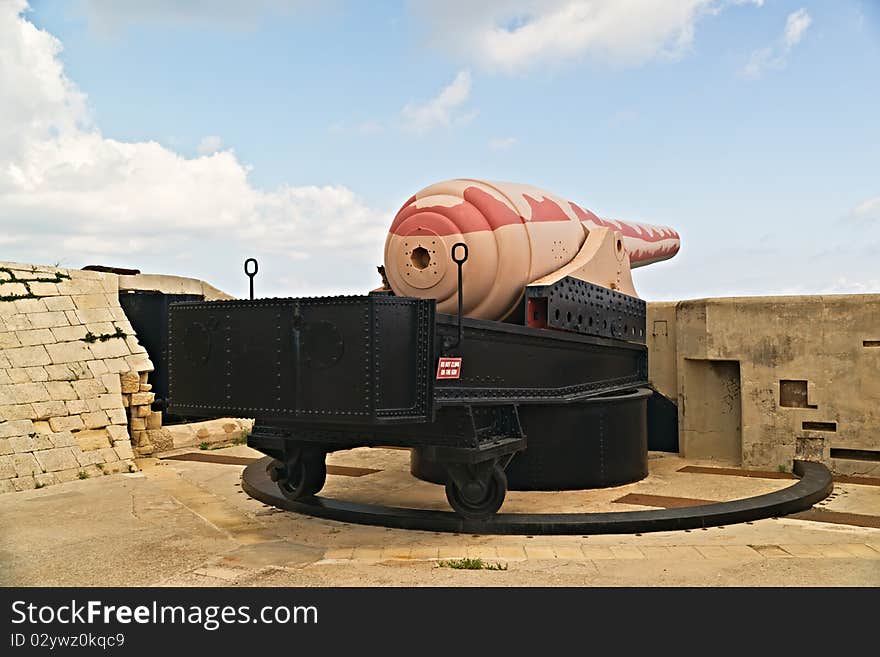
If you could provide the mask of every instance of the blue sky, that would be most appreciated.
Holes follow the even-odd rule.
[[[484,3],[478,11],[465,2],[316,2],[279,0],[139,3],[127,0],[31,0],[3,0],[0,56],[13,64],[0,70],[0,119],[11,128],[0,133],[0,233],[0,259],[78,266],[94,262],[200,277],[239,295],[246,289],[240,262],[253,255],[263,262],[257,292],[277,295],[365,291],[375,286],[384,233],[401,203],[426,184],[458,176],[506,180],[543,186],[602,215],[674,226],[682,236],[682,251],[673,260],[636,271],[636,288],[649,300],[740,294],[880,292],[880,3],[872,1],[629,0],[501,0]],[[21,63],[23,48],[34,61]]]

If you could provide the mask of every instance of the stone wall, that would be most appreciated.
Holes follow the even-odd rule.
[[[647,329],[651,378],[658,390],[678,403],[680,452],[686,457],[711,458],[760,469],[789,468],[794,458],[822,461],[839,474],[880,476],[880,295],[827,295],[819,296],[720,298],[648,305]]]
[[[144,420],[143,444],[150,441],[149,385],[146,377],[153,367],[143,347],[139,343],[118,301],[118,277],[113,274],[0,262],[0,492],[32,488],[72,479],[134,469],[128,414]]]
[[[172,442],[171,448],[175,449],[196,447],[209,448],[220,445],[238,444],[244,441],[253,429],[254,420],[242,418],[221,418],[217,419],[197,421],[163,427],[163,430],[170,434]]]
[[[189,431],[186,425],[180,425],[178,430],[172,431],[162,426],[162,412],[150,410],[155,397],[144,371],[137,377],[133,372],[122,377],[123,404],[128,410],[130,432],[135,455],[144,456],[181,447],[191,447],[205,441],[215,442],[225,437],[228,432],[209,432],[210,435],[196,435],[198,431],[208,431],[203,427]],[[201,296],[206,300],[219,300],[232,299],[232,296],[198,279],[177,276],[141,273],[117,276],[119,289],[123,294],[131,292],[156,292],[168,295],[188,294]],[[234,430],[230,429],[229,440],[235,439]],[[235,421],[225,425],[239,427]]]
[[[122,375],[121,382],[122,402],[127,411],[129,422],[129,426],[133,449],[137,456],[147,456],[157,452],[165,451],[173,447],[171,435],[168,430],[162,427],[162,411],[152,411],[151,406],[155,398],[152,387],[148,382],[148,372],[129,372]]]

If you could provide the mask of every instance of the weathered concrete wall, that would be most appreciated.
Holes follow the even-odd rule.
[[[742,459],[742,416],[741,373],[738,361],[697,359],[685,358],[682,364],[681,389],[679,396],[679,450],[691,458],[720,460],[739,465]]]
[[[154,274],[138,274],[134,275],[122,275],[118,277],[119,289],[123,291],[150,291],[161,292],[165,294],[185,294],[202,295],[206,301],[219,300],[227,300],[235,298],[225,292],[201,280],[185,277]]]
[[[668,390],[670,377],[675,377],[679,417],[681,450],[684,456],[707,457],[761,469],[788,467],[794,457],[822,461],[842,474],[880,474],[880,392],[880,295],[829,295],[815,296],[728,298],[685,301],[674,304],[675,340],[659,340],[651,330],[658,318],[670,323],[669,304],[649,304],[648,325],[651,373],[660,390]],[[738,448],[732,450],[730,431],[739,417]],[[729,408],[736,395],[740,400],[740,409]],[[739,370],[738,386],[732,383],[736,366]]]
[[[658,302],[647,304],[646,331],[646,342],[649,352],[649,378],[656,390],[673,401],[677,399],[677,374],[675,345],[676,341],[676,314],[677,302]]]
[[[122,387],[124,377],[142,382],[153,367],[118,302],[118,279],[111,274],[0,262],[0,492],[25,489],[72,479],[135,468]]]

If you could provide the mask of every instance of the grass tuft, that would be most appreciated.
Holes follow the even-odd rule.
[[[481,558],[461,558],[463,559],[442,560],[437,563],[441,567],[456,569],[473,570],[482,570],[505,571],[508,569],[507,564],[486,562]]]
[[[93,343],[97,341],[105,342],[113,338],[126,338],[127,334],[119,327],[116,327],[115,332],[112,334],[107,333],[97,334],[97,335],[88,330],[86,334],[81,340],[88,343]]]

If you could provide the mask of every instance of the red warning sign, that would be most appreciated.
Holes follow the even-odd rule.
[[[462,358],[449,358],[439,357],[436,379],[459,379],[462,365]]]

